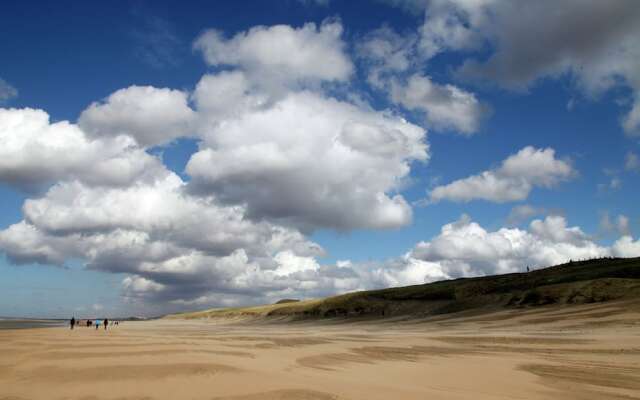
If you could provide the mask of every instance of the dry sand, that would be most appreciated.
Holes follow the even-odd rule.
[[[107,331],[88,328],[50,328],[0,331],[0,400],[39,399],[230,399],[241,400],[420,399],[640,399],[640,302],[627,302],[503,311],[479,315],[469,313],[416,321],[398,321],[345,323],[327,322],[283,323],[162,320],[124,323]]]

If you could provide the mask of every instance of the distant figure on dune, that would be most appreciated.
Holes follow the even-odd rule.
[[[104,323],[104,329],[107,330],[107,327],[109,322],[107,318],[105,318]]]
[[[93,323],[91,319],[90,321],[89,318],[86,322],[86,326],[88,327],[92,326]]]
[[[97,331],[98,330],[100,326],[101,322],[101,321],[96,319],[95,322],[95,326]]]
[[[73,330],[76,323],[75,317],[72,317],[70,321],[70,329]]]

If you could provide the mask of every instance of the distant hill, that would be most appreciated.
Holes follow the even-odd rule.
[[[298,302],[301,300],[293,299],[282,299],[273,304],[278,304],[293,303]]]
[[[616,257],[568,263],[524,273],[515,273],[473,278],[463,278],[412,286],[357,292],[321,299],[281,303],[254,307],[217,309],[171,315],[166,318],[196,319],[205,318],[285,317],[295,319],[342,318],[385,318],[395,316],[423,317],[474,309],[491,309],[517,307],[531,307],[553,304],[582,304],[634,298],[640,299],[640,258],[620,259]]]

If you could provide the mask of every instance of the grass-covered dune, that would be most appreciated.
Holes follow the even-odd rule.
[[[614,257],[569,263],[529,272],[450,280],[411,286],[349,293],[329,298],[292,302],[288,301],[270,305],[240,308],[215,309],[171,315],[166,318],[196,319],[204,318],[285,317],[295,319],[344,318],[366,317],[373,318],[384,318],[394,316],[422,317],[474,309],[492,309],[511,307],[527,307],[552,304],[582,304],[624,299],[640,298],[640,258],[618,259]]]

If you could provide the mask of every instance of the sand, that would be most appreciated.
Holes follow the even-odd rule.
[[[88,328],[49,328],[0,331],[0,400],[40,399],[212,399],[258,400],[403,399],[640,399],[640,301],[577,306],[547,307],[479,314],[470,312],[422,320],[388,320],[384,322],[324,322],[267,323],[260,321],[238,321],[164,320],[124,323],[107,331]]]

